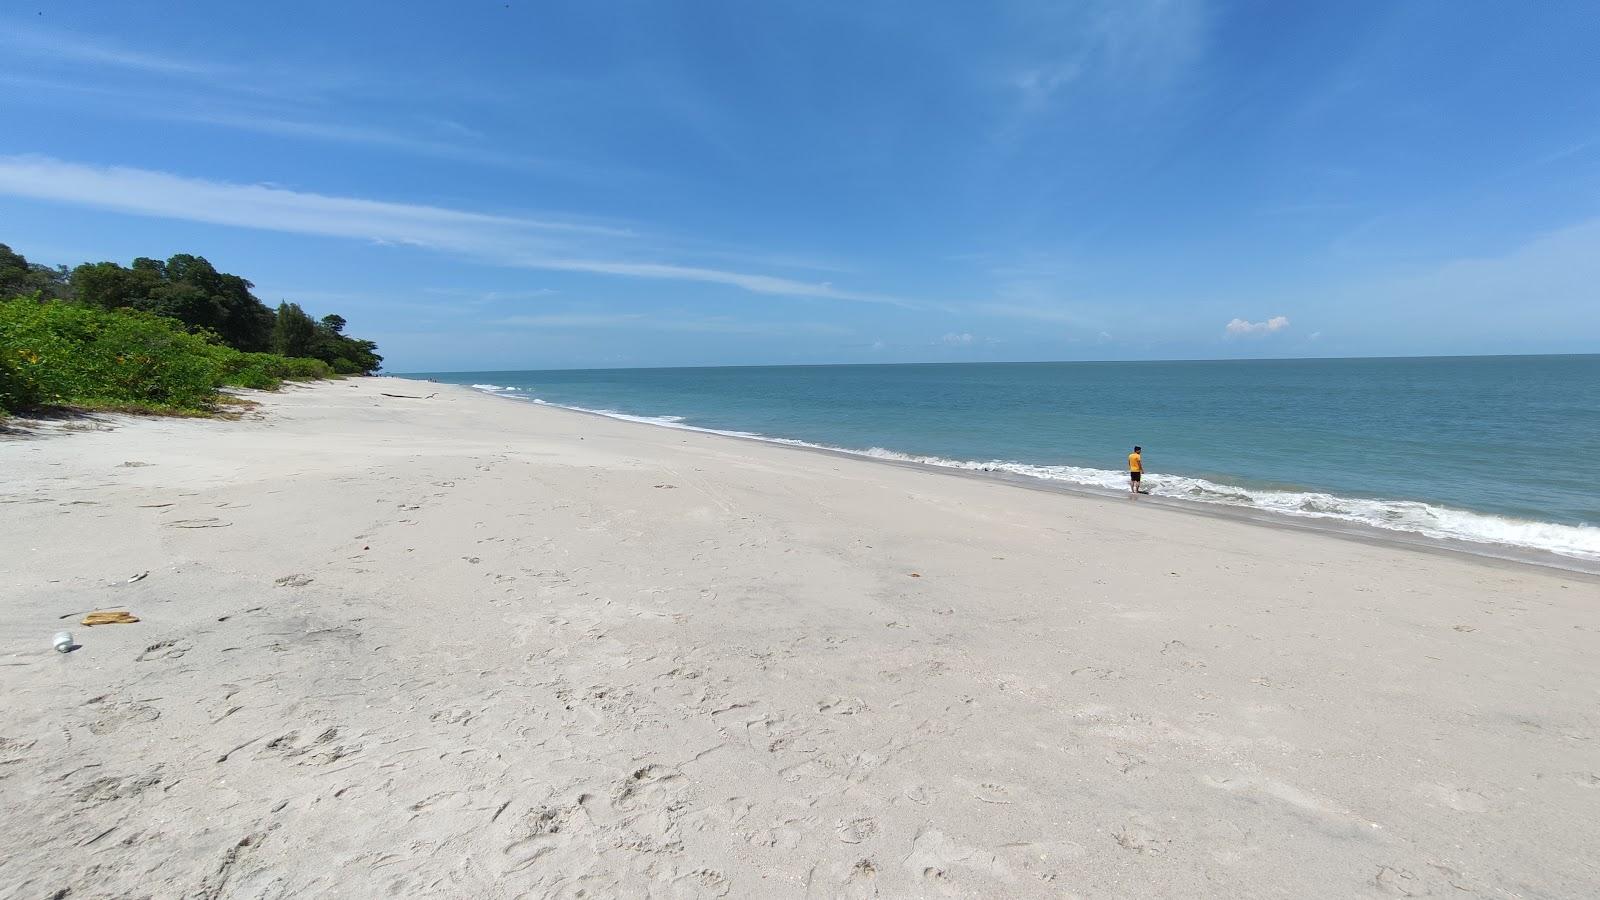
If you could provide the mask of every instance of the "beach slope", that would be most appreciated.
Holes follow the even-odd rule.
[[[22,897],[202,896],[1121,897],[1594,897],[1600,881],[1600,581],[1591,576],[1202,515],[1158,505],[1023,489],[995,481],[613,420],[400,379],[355,379],[269,394],[240,422],[103,418],[0,444],[0,802],[0,895]],[[85,611],[125,608],[139,623],[80,627]],[[65,627],[82,646],[58,655],[49,641]]]

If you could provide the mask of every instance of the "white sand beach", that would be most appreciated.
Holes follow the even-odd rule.
[[[1459,897],[1586,898],[1600,894],[1600,579],[1589,575],[1234,520],[1151,504],[1030,490],[996,481],[614,420],[491,397],[453,386],[371,377],[259,395],[260,408],[240,421],[102,418],[0,442],[0,897]],[[141,622],[82,628],[85,611],[122,609]],[[63,655],[50,646],[63,627],[82,645]]]

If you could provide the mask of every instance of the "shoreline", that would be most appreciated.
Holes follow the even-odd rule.
[[[261,407],[240,421],[106,417],[92,430],[0,442],[0,541],[12,564],[0,586],[0,789],[6,798],[0,880],[20,896],[366,896],[957,897],[1430,895],[1589,897],[1600,880],[1599,768],[1600,611],[1593,576],[1210,516],[957,474],[626,422],[391,379],[349,379],[256,395]],[[139,622],[82,627],[88,610],[127,610]],[[72,631],[76,650],[51,649],[58,630]]]
[[[1156,505],[1162,508],[1225,520],[1255,523],[1265,527],[1285,527],[1347,539],[1429,552],[1468,556],[1499,563],[1547,568],[1600,578],[1600,561],[1514,545],[1432,536],[1409,530],[1391,529],[1330,517],[1298,516],[1266,510],[1150,494],[1131,502]],[[512,402],[649,427],[707,435],[924,471],[1009,484],[1027,489],[1081,497],[1126,499],[1117,491],[1003,471],[965,469],[873,455],[865,452],[786,439],[649,420],[653,417],[622,413],[616,414],[505,394],[460,383],[412,379],[401,376],[380,376],[429,385],[449,387]]]

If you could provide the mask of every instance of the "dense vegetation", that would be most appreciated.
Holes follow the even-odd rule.
[[[0,322],[0,412],[54,404],[176,412],[208,410],[216,401],[218,388],[226,385],[270,389],[286,379],[316,379],[341,374],[370,374],[382,364],[374,343],[344,335],[345,319],[334,314],[315,321],[293,302],[271,310],[250,293],[252,284],[239,276],[218,272],[203,258],[181,253],[165,261],[137,258],[130,269],[111,262],[85,264],[71,270],[32,264],[0,243],[0,299]]]

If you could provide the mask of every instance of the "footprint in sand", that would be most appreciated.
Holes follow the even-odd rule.
[[[878,870],[875,862],[871,858],[859,860],[854,864],[841,882],[836,896],[853,900],[864,900],[878,896],[876,881]]]
[[[448,725],[463,725],[468,724],[476,718],[477,714],[468,708],[460,707],[455,707],[450,709],[437,711],[428,716],[430,721],[437,722]]]
[[[142,775],[119,777],[102,777],[92,781],[74,793],[74,799],[81,803],[99,803],[135,797],[162,783],[163,779],[159,774],[153,772]]]
[[[1010,843],[998,848],[998,857],[1011,867],[1029,873],[1046,883],[1061,881],[1074,877],[1081,869],[1081,861],[1088,851],[1081,845],[1070,840],[1045,840],[1041,841]]]
[[[858,698],[852,697],[830,697],[818,702],[817,707],[818,712],[840,715],[854,715],[867,709],[866,703]]]
[[[149,646],[135,658],[136,663],[160,659],[174,659],[182,657],[191,648],[191,644],[185,640],[160,641]]]
[[[1116,768],[1123,774],[1127,774],[1139,767],[1148,764],[1144,758],[1134,754],[1123,751],[1114,751],[1106,757],[1106,762]]]
[[[1402,897],[1416,897],[1427,896],[1432,893],[1425,880],[1409,870],[1382,865],[1378,869],[1374,877],[1373,882],[1383,896]]]
[[[666,896],[692,898],[701,897],[709,898],[727,896],[731,889],[731,882],[719,871],[708,868],[699,868],[677,872],[668,877]]]
[[[583,795],[570,805],[538,807],[528,812],[519,825],[514,826],[515,838],[503,848],[503,853],[514,858],[509,871],[514,872],[522,870],[540,859],[577,840],[589,826],[582,804],[587,795]]]
[[[1011,791],[1008,787],[994,783],[980,783],[974,795],[979,800],[987,803],[1004,805],[1013,803],[1011,796]]]
[[[125,727],[154,721],[160,717],[160,710],[146,704],[111,701],[104,695],[87,701],[85,705],[94,706],[97,717],[87,726],[90,732],[97,735],[113,733]]]
[[[772,826],[747,836],[747,840],[754,846],[775,848],[782,850],[795,850],[821,822],[814,816],[802,816],[777,819]]]
[[[1124,825],[1111,834],[1118,846],[1125,850],[1144,854],[1157,855],[1165,852],[1170,839],[1163,837],[1141,822],[1134,820]]]
[[[28,756],[27,752],[36,744],[36,740],[26,740],[14,738],[0,737],[0,765],[4,765],[19,762]]]
[[[911,872],[920,874],[924,888],[949,894],[958,890],[953,873],[958,869],[968,873],[1009,882],[1015,878],[1009,866],[992,851],[958,844],[940,831],[928,830],[918,834],[913,841],[910,853],[902,864]]]
[[[637,770],[620,782],[614,792],[611,804],[613,808],[624,811],[632,811],[644,806],[658,806],[663,804],[672,789],[672,783],[681,779],[681,773],[661,765],[649,764]]]
[[[362,746],[358,744],[350,745],[333,743],[341,736],[340,726],[330,726],[315,737],[303,743],[299,742],[299,731],[290,731],[268,742],[264,750],[278,754],[285,758],[297,758],[304,757],[303,764],[327,765],[362,751]]]
[[[877,821],[869,816],[862,816],[838,822],[835,831],[840,841],[849,844],[859,844],[877,832]]]

